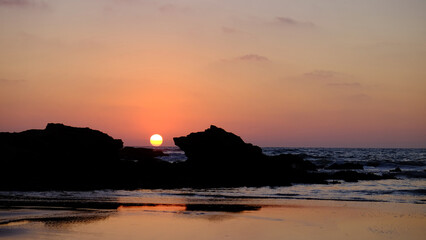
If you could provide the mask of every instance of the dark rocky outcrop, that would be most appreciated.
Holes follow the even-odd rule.
[[[352,171],[344,171],[328,173],[324,172],[318,172],[318,167],[311,162],[303,159],[301,155],[283,154],[275,156],[267,156],[263,154],[260,147],[246,143],[239,137],[222,129],[212,125],[210,128],[202,132],[192,133],[183,137],[174,138],[174,143],[184,151],[188,159],[188,161],[179,165],[180,171],[185,173],[186,179],[185,185],[197,185],[201,187],[218,186],[280,186],[289,185],[292,183],[327,183],[327,180],[343,180],[347,181],[372,180],[388,178],[392,176],[381,176],[370,173],[360,173]],[[332,164],[328,169],[363,169],[362,165],[354,163]]]
[[[174,138],[175,144],[184,151],[188,159],[184,162],[171,163],[158,159],[165,154],[161,151],[143,148],[123,147],[123,142],[97,130],[72,127],[61,124],[48,124],[45,130],[30,130],[18,133],[0,133],[0,167],[3,171],[0,177],[0,190],[47,190],[51,189],[62,190],[71,189],[76,190],[113,188],[118,189],[196,187],[276,186],[283,186],[295,183],[327,183],[327,180],[341,180],[350,181],[379,179],[391,177],[350,171],[344,171],[327,173],[318,171],[317,166],[306,160],[300,155],[285,154],[274,156],[267,156],[263,154],[261,148],[245,142],[238,136],[214,126],[202,132],[192,133],[187,136]],[[344,165],[344,168],[353,167]]]
[[[315,170],[315,166],[308,163],[298,156],[292,155],[283,155],[272,157],[267,156],[263,154],[261,148],[245,142],[238,136],[215,126],[211,126],[210,128],[202,132],[192,133],[183,137],[174,138],[174,143],[184,151],[188,159],[185,163],[180,164],[181,171],[186,172],[186,180],[187,184],[198,185],[199,187],[220,186],[232,187],[233,186],[242,186],[289,185],[295,178],[296,173],[305,176],[308,170]]]
[[[96,130],[66,126],[62,124],[49,123],[44,130],[32,130],[16,133],[0,133],[0,168],[4,171],[0,176],[0,189],[78,189],[135,187],[138,181],[142,163],[121,161],[120,157],[135,157],[139,160],[144,159],[144,164],[151,161],[150,166],[155,166],[155,157],[162,154],[148,149],[124,148],[122,140],[113,138],[106,134]]]
[[[238,136],[225,130],[212,125],[210,128],[202,132],[192,133],[183,137],[174,138],[175,144],[184,151],[188,159],[185,163],[180,164],[180,169],[186,173],[187,184],[195,184],[201,187],[216,186],[253,186],[276,185],[289,185],[296,174],[306,175],[307,170],[315,170],[315,166],[294,155],[282,155],[273,157],[269,157],[263,154],[261,148],[245,142]]]
[[[203,132],[192,133],[184,137],[177,137],[173,139],[176,145],[186,154],[188,163],[196,165],[201,163],[204,165],[220,165],[224,164],[229,165],[238,164],[247,164],[260,159],[264,157],[261,148],[245,142],[238,136],[234,134],[212,125],[211,127]]]
[[[14,162],[37,163],[48,162],[53,164],[58,163],[64,164],[69,161],[76,162],[76,161],[88,163],[111,161],[116,160],[120,150],[123,146],[123,142],[118,139],[114,139],[108,135],[99,131],[86,128],[79,128],[67,126],[60,124],[49,123],[44,130],[30,130],[18,133],[0,133],[0,150],[4,161]]]

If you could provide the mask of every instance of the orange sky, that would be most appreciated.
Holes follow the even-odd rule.
[[[0,0],[0,131],[20,131],[32,128],[44,128],[48,122],[59,122],[74,126],[89,127],[109,133],[113,137],[123,139],[126,145],[140,146],[149,145],[149,137],[156,132],[162,135],[166,145],[173,145],[172,137],[206,129],[213,124],[242,136],[244,140],[261,146],[320,147],[426,147],[426,2],[421,0],[362,0],[358,1],[316,0],[299,1],[281,0],[252,1],[238,0],[182,0],[178,1],[152,0],[98,0],[94,1],[72,0]]]

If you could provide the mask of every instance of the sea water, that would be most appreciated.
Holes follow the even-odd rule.
[[[5,191],[0,192],[0,200],[9,202],[26,200],[47,202],[52,201],[108,201],[128,203],[180,203],[184,204],[191,203],[235,203],[252,204],[258,202],[273,204],[277,201],[284,199],[306,199],[325,200],[386,202],[426,204],[426,149],[371,149],[367,148],[353,149],[327,148],[277,148],[267,147],[262,150],[267,155],[290,154],[297,154],[323,168],[335,163],[358,163],[364,166],[364,170],[355,171],[370,172],[381,175],[389,173],[398,168],[402,171],[395,173],[397,179],[370,181],[347,182],[341,181],[335,184],[296,184],[292,186],[278,187],[251,187],[195,189],[190,188],[176,189],[155,189],[121,190],[71,191],[47,191],[39,192]],[[187,160],[184,153],[176,147],[164,147],[159,148],[169,155],[161,158],[166,161],[175,162]],[[324,171],[336,171],[334,170],[320,170]]]

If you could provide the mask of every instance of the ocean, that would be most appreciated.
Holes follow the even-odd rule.
[[[373,181],[346,182],[342,181],[335,184],[295,184],[291,186],[279,187],[251,187],[194,189],[190,188],[178,189],[155,189],[121,190],[71,191],[43,191],[39,192],[29,191],[0,191],[0,201],[7,202],[20,201],[43,202],[47,204],[50,201],[62,201],[66,202],[81,201],[157,204],[217,203],[255,204],[259,202],[270,204],[286,199],[319,200],[352,201],[426,204],[426,149],[410,149],[336,148],[294,148],[264,147],[263,152],[267,155],[290,154],[297,154],[319,166],[328,166],[334,163],[359,163],[365,168],[354,171],[370,172],[382,175],[391,172],[396,174],[397,179],[392,179]],[[186,157],[178,147],[160,147],[168,156],[162,157],[163,160],[172,162],[185,161]],[[320,170],[324,171],[337,171],[335,170]]]

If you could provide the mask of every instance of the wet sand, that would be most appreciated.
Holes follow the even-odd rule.
[[[159,239],[270,239],[422,239],[426,234],[426,205],[422,204],[363,202],[300,200],[284,200],[278,204],[249,206],[210,204],[197,204],[193,205],[177,204],[130,206],[123,206],[116,209],[79,209],[75,210],[43,207],[36,209],[27,206],[23,208],[9,208],[0,210],[0,220],[4,220],[0,227],[0,239],[7,239]]]

